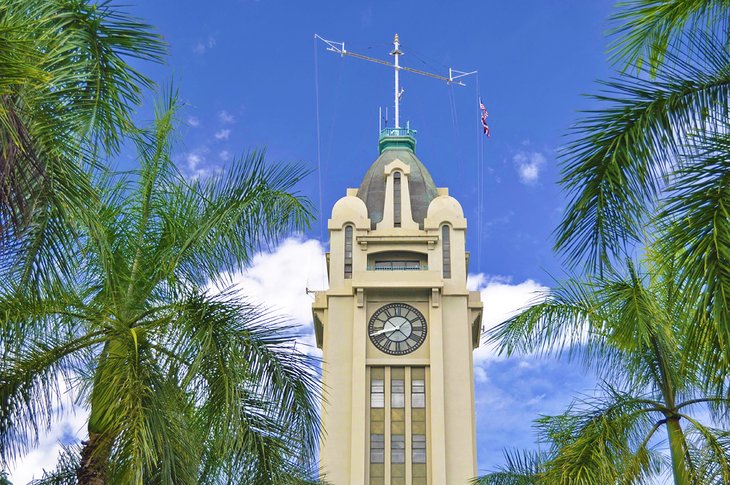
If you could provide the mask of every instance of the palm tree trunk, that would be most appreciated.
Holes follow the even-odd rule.
[[[666,421],[671,457],[674,480],[675,485],[690,485],[690,480],[686,460],[685,439],[684,434],[679,422],[679,417],[669,417]]]
[[[79,485],[104,485],[106,482],[106,476],[108,457],[110,450],[108,444],[104,442],[101,433],[90,432],[88,441],[83,442],[84,446],[81,453],[81,458],[80,465],[77,471],[77,479]]]
[[[94,384],[90,398],[90,412],[88,426],[89,439],[83,443],[80,465],[77,474],[78,485],[106,485],[108,459],[111,452],[111,441],[100,422],[102,421],[102,406],[98,394],[103,392],[101,383],[104,382],[105,367],[112,343],[107,341],[104,345],[94,377]]]

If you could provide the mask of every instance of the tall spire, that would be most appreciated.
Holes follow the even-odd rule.
[[[399,62],[399,58],[403,53],[399,49],[399,41],[398,34],[396,33],[393,41],[394,49],[390,54],[394,56],[394,79],[395,117],[394,124],[395,122],[395,128],[400,128],[399,121],[399,105],[400,97],[402,93],[399,87],[399,73],[400,67]]]

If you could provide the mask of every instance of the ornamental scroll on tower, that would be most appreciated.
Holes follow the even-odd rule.
[[[466,223],[460,203],[443,188],[437,188],[425,166],[416,156],[415,131],[405,128],[386,128],[380,132],[379,156],[371,166],[358,189],[347,189],[346,195],[335,203],[328,224],[331,251],[327,254],[329,290],[316,293],[313,311],[317,344],[323,351],[323,391],[320,463],[322,477],[334,485],[369,484],[387,485],[464,484],[477,475],[473,365],[472,351],[479,345],[482,311],[479,293],[467,291],[468,254],[465,250]]]

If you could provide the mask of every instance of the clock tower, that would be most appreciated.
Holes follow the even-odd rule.
[[[468,255],[465,250],[466,223],[461,206],[444,188],[437,188],[425,166],[416,156],[415,131],[405,128],[386,128],[380,132],[379,154],[357,189],[347,189],[346,195],[335,203],[328,224],[331,251],[327,254],[329,290],[316,293],[313,309],[317,345],[323,350],[323,391],[320,462],[323,478],[335,485],[440,485],[465,484],[477,474],[472,350],[479,345],[482,305],[478,292],[469,292],[466,287]]]

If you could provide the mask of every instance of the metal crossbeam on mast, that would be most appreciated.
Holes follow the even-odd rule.
[[[457,70],[450,68],[448,77],[400,65],[400,57],[403,53],[400,49],[400,45],[397,33],[393,41],[394,49],[389,53],[394,56],[394,63],[346,50],[344,42],[336,42],[325,39],[317,34],[315,34],[315,38],[320,40],[327,45],[327,50],[339,54],[343,57],[348,56],[383,65],[394,68],[395,128],[400,128],[399,111],[400,98],[403,92],[400,88],[399,81],[399,71],[406,71],[419,75],[436,79],[451,84],[461,86],[466,86],[460,79],[477,73],[477,71],[467,72]]]

